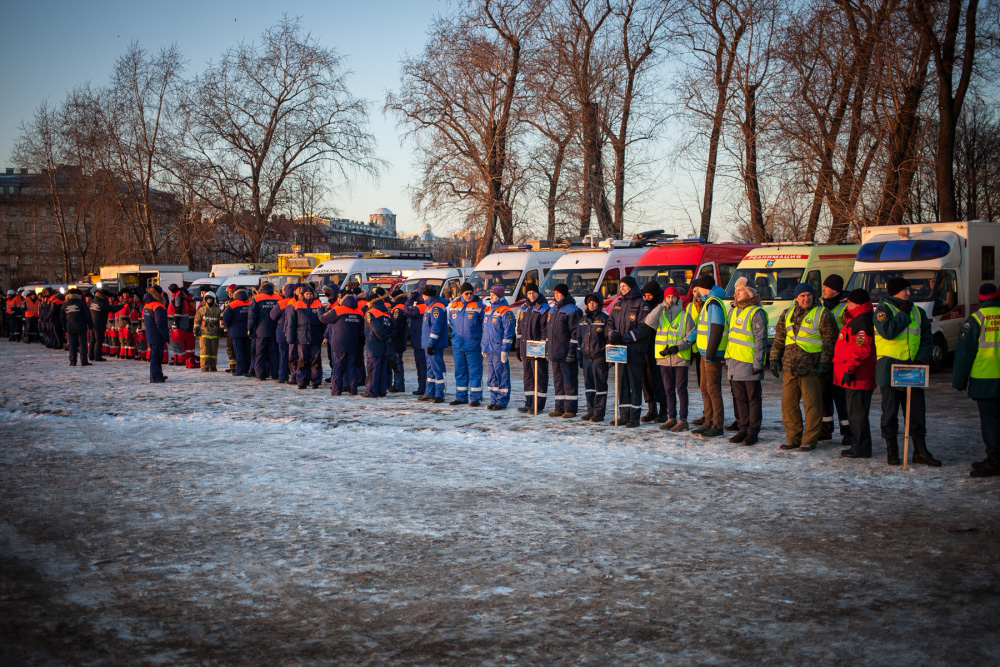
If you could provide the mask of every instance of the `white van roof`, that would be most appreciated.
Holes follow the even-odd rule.
[[[505,251],[491,254],[484,257],[475,267],[475,271],[488,271],[510,269],[523,269],[538,266],[546,268],[550,267],[566,252],[562,251],[536,251],[524,250],[522,251]]]

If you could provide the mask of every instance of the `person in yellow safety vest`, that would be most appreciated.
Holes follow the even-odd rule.
[[[728,323],[728,342],[725,356],[739,430],[728,442],[749,446],[756,445],[762,422],[762,400],[761,381],[763,377],[768,325],[766,312],[760,307],[760,300],[755,289],[747,281],[746,277],[741,277],[735,282],[734,305],[730,313]]]
[[[835,431],[834,412],[835,408],[844,447],[852,447],[854,440],[851,430],[846,401],[846,394],[842,388],[835,385],[832,375],[822,377],[823,405],[822,430],[820,440],[831,440]],[[844,280],[840,275],[831,273],[825,279],[822,286],[822,305],[834,316],[838,330],[842,329],[847,319],[847,293],[844,289]]]
[[[881,433],[887,444],[887,462],[891,465],[899,465],[898,444],[898,413],[901,408],[905,411],[907,389],[891,387],[891,368],[893,364],[912,364],[929,365],[933,347],[930,320],[924,311],[910,301],[909,282],[900,276],[889,280],[887,287],[888,297],[881,301],[875,312],[876,381],[881,393]],[[910,431],[914,447],[912,463],[937,467],[942,464],[932,456],[926,446],[925,397],[923,388],[912,388],[911,395]]]
[[[693,286],[688,289],[692,292],[692,297],[685,311],[692,322],[697,324],[702,306],[701,302],[697,297],[693,295]],[[695,368],[696,374],[696,383],[699,388],[701,385],[701,369],[700,364],[701,356],[697,346],[696,342],[692,342],[690,349],[691,357],[691,365]],[[691,425],[700,426],[705,424],[704,415],[704,409],[703,407],[702,415],[698,418],[691,421]]]
[[[832,361],[839,330],[832,314],[822,306],[815,304],[815,297],[812,287],[805,283],[799,283],[794,290],[796,304],[783,312],[776,323],[776,329],[770,353],[770,366],[774,377],[782,377],[782,415],[787,441],[779,447],[786,450],[812,451],[816,447],[822,429],[822,393],[821,376],[832,374]],[[805,425],[799,409],[800,399],[805,413]]]
[[[706,272],[700,276],[693,289],[696,296],[702,303],[696,328],[689,337],[689,342],[694,341],[702,354],[700,384],[704,409],[704,424],[690,432],[700,437],[718,437],[724,434],[725,415],[721,389],[721,379],[725,362],[725,353],[728,339],[726,333],[726,309],[724,305],[725,291],[715,285],[714,278]]]
[[[673,287],[669,287],[664,290],[664,300],[652,310],[645,320],[647,326],[655,330],[654,347],[656,362],[665,390],[665,408],[667,419],[659,429],[680,432],[688,430],[688,378],[694,342],[687,340],[697,325],[682,305],[679,291]]]
[[[960,391],[968,390],[968,396],[976,401],[980,412],[981,431],[986,448],[987,459],[972,464],[971,477],[976,478],[1000,476],[1000,289],[995,285],[987,283],[981,286],[979,292],[980,309],[965,320],[961,328],[953,365],[953,387]]]

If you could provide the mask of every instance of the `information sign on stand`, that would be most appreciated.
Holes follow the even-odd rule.
[[[538,415],[538,360],[546,357],[546,341],[536,341],[528,340],[526,343],[526,351],[527,357],[533,359],[534,394],[533,403],[533,414]]]
[[[908,459],[911,401],[912,388],[925,388],[929,386],[929,367],[924,365],[895,364],[891,365],[891,386],[895,388],[906,388],[905,428],[904,433],[903,466],[904,471],[908,469]]]
[[[615,427],[619,425],[619,365],[627,362],[627,347],[622,345],[607,345],[605,349],[606,351],[606,362],[615,364],[615,399],[614,408],[615,412],[614,423]]]

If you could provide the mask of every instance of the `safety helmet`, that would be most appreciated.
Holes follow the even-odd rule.
[[[11,289],[9,289],[6,293],[7,296],[10,297],[15,296],[16,294],[15,290]]]

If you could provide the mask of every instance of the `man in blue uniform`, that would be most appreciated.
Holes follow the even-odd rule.
[[[265,282],[261,284],[260,292],[253,297],[249,311],[248,322],[248,328],[254,338],[254,369],[257,379],[261,381],[271,378],[277,378],[279,369],[279,355],[276,337],[277,322],[270,317],[271,313],[278,305],[280,301],[280,297],[274,294],[273,283]]]
[[[298,360],[296,377],[299,390],[305,390],[311,381],[313,388],[319,388],[322,383],[322,374],[321,351],[326,325],[319,319],[323,307],[312,287],[304,289],[301,300],[296,302],[292,307],[291,315],[286,330],[286,336],[293,337],[297,344]]]
[[[426,392],[419,400],[443,404],[445,391],[445,365],[443,357],[443,351],[448,342],[448,324],[447,305],[444,300],[437,296],[437,289],[431,285],[426,285],[422,291],[422,295],[426,309],[423,320],[421,346],[426,351],[427,363],[427,379]]]
[[[466,282],[461,287],[461,296],[448,305],[448,316],[452,331],[452,342],[456,388],[455,399],[449,405],[460,405],[468,403],[472,407],[479,407],[482,396],[482,370],[483,362],[481,346],[483,328],[484,308],[480,299],[475,296],[473,284]]]
[[[359,376],[356,372],[358,356],[361,352],[361,347],[364,336],[364,317],[353,294],[342,292],[340,301],[321,315],[320,320],[327,325],[326,336],[331,351],[332,359],[331,395],[338,396],[346,391],[355,396],[358,392]]]
[[[230,334],[236,358],[236,365],[233,373],[234,377],[252,377],[250,345],[250,338],[248,324],[250,305],[249,296],[246,290],[238,289],[228,303],[223,318],[224,323]]]
[[[373,398],[387,396],[389,375],[389,364],[393,351],[391,338],[393,327],[390,313],[386,310],[386,300],[378,299],[371,303],[365,315],[365,327],[366,349],[369,355],[370,367],[367,390],[360,395],[366,398]]]
[[[570,295],[568,285],[560,284],[554,288],[555,303],[549,311],[547,321],[546,356],[552,368],[555,405],[549,417],[575,418],[578,408],[578,364],[577,360],[579,324],[583,313],[575,304],[575,299]]]
[[[976,401],[980,412],[981,431],[986,449],[987,459],[972,464],[971,478],[980,478],[1000,476],[1000,291],[994,284],[986,283],[981,286],[979,292],[980,307],[962,325],[955,355],[953,374],[953,387],[960,391],[967,389],[969,397]]]
[[[421,339],[423,331],[423,323],[426,307],[419,291],[415,290],[410,295],[404,306],[404,312],[409,321],[408,329],[410,345],[413,350],[415,364],[417,372],[417,388],[412,394],[418,396],[422,396],[426,393],[427,371],[427,357]]]
[[[166,344],[169,339],[169,333],[166,310],[162,303],[151,294],[147,293],[144,297],[143,322],[150,353],[149,359],[150,363],[150,383],[164,383],[168,378],[162,372],[162,362]]]
[[[482,342],[482,351],[486,355],[488,370],[488,386],[490,394],[489,410],[505,410],[509,402],[511,385],[508,355],[513,342],[515,323],[513,314],[506,300],[503,287],[495,286],[490,291],[490,303],[486,308]]]
[[[527,299],[517,315],[516,324],[517,355],[522,364],[525,404],[517,409],[520,413],[532,413],[536,411],[540,412],[544,410],[547,396],[548,378],[548,361],[544,358],[531,358],[527,356],[527,341],[546,341],[546,325],[550,306],[535,284],[529,282],[524,289]],[[535,394],[535,379],[534,374],[537,363],[538,376],[537,380],[538,394]]]

